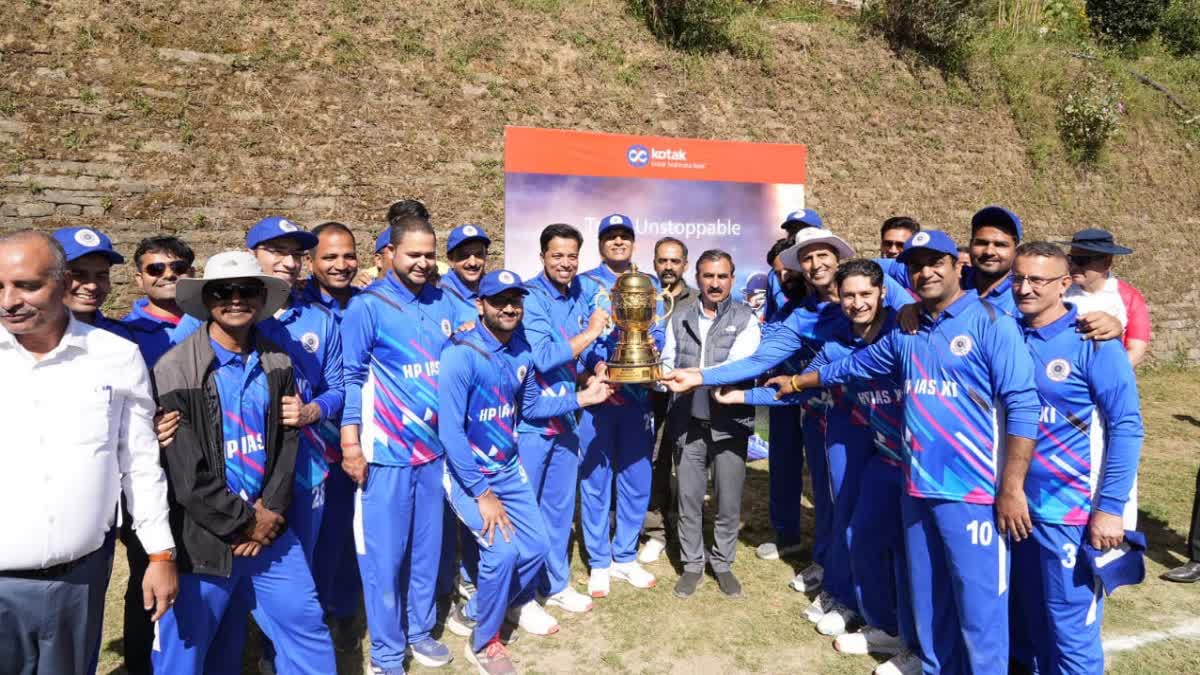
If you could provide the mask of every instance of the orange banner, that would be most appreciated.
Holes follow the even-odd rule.
[[[688,180],[803,185],[806,178],[806,146],[801,145],[672,138],[558,130],[509,126],[505,130],[505,173],[522,173],[587,176]]]

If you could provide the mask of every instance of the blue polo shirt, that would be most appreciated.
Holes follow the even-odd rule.
[[[301,298],[308,303],[321,305],[330,311],[339,324],[346,308],[335,298],[323,290],[315,277],[310,276],[307,280],[301,293]],[[351,286],[349,290],[351,299],[359,293],[361,289]]]
[[[199,324],[190,322],[184,323],[185,317],[163,318],[148,311],[149,300],[143,297],[135,301],[130,312],[120,320],[129,331],[133,340],[137,343],[148,368],[152,368],[163,355],[173,347],[187,337]]]
[[[270,403],[268,382],[257,351],[241,354],[229,351],[210,338],[216,361],[210,375],[215,378],[220,403],[226,480],[229,490],[250,504],[260,497],[265,478],[267,455],[265,444],[265,425]]]
[[[95,314],[92,325],[96,327],[107,331],[132,342],[134,338],[128,327],[121,322],[106,317],[98,310]]]
[[[368,462],[385,465],[420,465],[437,459],[444,453],[437,431],[439,408],[437,391],[441,352],[455,328],[475,319],[477,315],[469,316],[440,289],[426,283],[415,295],[389,270],[385,276],[365,289],[353,299],[341,322],[345,397],[342,425],[361,425],[360,442]]]
[[[564,416],[579,408],[574,390],[564,396],[543,395],[535,380],[533,350],[518,329],[507,343],[502,343],[481,323],[471,330],[451,337],[442,355],[439,400],[442,418],[439,427],[439,435],[448,457],[450,468],[468,493],[476,497],[488,489],[487,476],[496,474],[518,461],[516,428],[524,414],[544,418]]]
[[[1011,272],[993,289],[980,297],[988,302],[1005,314],[1015,318],[1019,318],[1013,294]],[[976,271],[974,267],[966,267],[960,283],[961,288],[978,292]]]
[[[911,289],[911,281],[908,274],[907,265],[894,258],[875,258],[873,261],[880,265],[886,275],[894,281],[900,286],[907,290]]]
[[[463,311],[471,314],[478,315],[478,309],[475,303],[479,293],[469,288],[453,268],[439,279],[438,286],[446,293],[447,297],[460,305]]]
[[[768,286],[767,290],[763,316],[765,321],[770,322],[784,306],[788,303],[789,299],[778,277],[778,274],[772,269],[768,274]]]
[[[257,330],[285,351],[292,361],[297,392],[303,403],[316,403],[321,411],[320,421],[301,429],[295,479],[298,486],[309,489],[321,484],[328,475],[328,463],[340,461],[340,430],[337,426],[344,400],[341,335],[334,314],[322,305],[305,302],[299,294],[292,293],[285,310],[276,317],[268,317],[257,324]]]
[[[583,332],[591,318],[590,297],[586,296],[579,278],[574,278],[564,292],[543,273],[526,282],[525,287],[529,292],[525,299],[523,324],[524,334],[532,349],[535,368],[534,376],[536,385],[546,396],[567,396],[575,393],[577,375],[584,371],[583,362],[593,347],[589,347],[578,359],[573,357],[569,340]],[[576,428],[576,417],[573,413],[546,418],[534,418],[524,414],[516,427],[519,433],[536,433],[548,436],[554,436]]]
[[[880,337],[874,344],[854,352],[851,356],[821,368],[819,372],[824,385],[843,384],[851,380],[891,376],[904,383],[906,452],[910,459],[908,493],[915,497],[983,504],[994,503],[998,466],[997,440],[1003,444],[1005,433],[1031,439],[1037,436],[1038,403],[1032,361],[1016,322],[968,291],[934,318],[922,311],[919,332],[910,336],[897,327]],[[1007,428],[997,424],[1003,416]]]
[[[1120,341],[1092,342],[1083,339],[1073,330],[1078,317],[1075,307],[1068,305],[1069,311],[1059,319],[1038,329],[1023,325],[1024,339],[1033,357],[1038,396],[1041,406],[1035,451],[1025,483],[1031,518],[1042,522],[1070,525],[1086,525],[1094,508],[1120,517],[1132,493],[1144,434],[1135,374]]]
[[[607,311],[612,312],[610,296],[598,296],[599,287],[603,287],[610,292],[619,275],[603,264],[581,275],[585,280],[585,291],[590,293],[593,306],[601,306]],[[623,385],[604,403],[599,406],[609,406],[642,412],[649,410],[651,390],[643,385]],[[615,352],[621,331],[617,329],[615,327],[595,343],[586,364],[590,367],[598,360],[607,360]],[[665,321],[659,321],[652,325],[649,332],[660,355],[665,343]],[[666,308],[660,299],[656,304],[656,313],[663,316]],[[656,292],[661,291],[661,286],[657,278],[649,274]]]

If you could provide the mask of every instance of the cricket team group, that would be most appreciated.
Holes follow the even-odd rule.
[[[1140,582],[1145,539],[1136,530],[1136,478],[1143,436],[1135,371],[1151,340],[1148,312],[1142,294],[1112,272],[1116,258],[1131,253],[1103,229],[1082,229],[1068,242],[1024,241],[1021,219],[1004,206],[983,207],[966,226],[940,231],[899,216],[882,223],[879,257],[860,254],[809,208],[788,213],[765,261],[772,271],[740,280],[731,254],[714,248],[694,256],[679,239],[638,242],[636,221],[620,213],[600,217],[593,244],[572,224],[549,224],[540,232],[539,275],[488,268],[490,237],[480,225],[456,226],[440,246],[425,205],[405,199],[390,206],[370,270],[358,260],[356,232],[334,220],[310,229],[275,215],[251,225],[242,246],[210,256],[200,272],[189,244],[169,234],[143,239],[127,261],[104,232],[84,226],[0,236],[0,389],[9,469],[0,480],[0,671],[24,674],[95,673],[116,539],[123,542],[130,572],[123,610],[124,658],[129,673],[337,673],[337,653],[360,649],[365,612],[371,671],[389,675],[452,663],[442,630],[467,638],[462,657],[486,674],[514,673],[521,642],[559,633],[562,614],[601,611],[614,581],[658,593],[650,566],[666,554],[677,560],[679,608],[711,577],[723,598],[744,597],[735,569],[748,452],[760,406],[768,422],[770,541],[756,542],[760,560],[810,561],[789,584],[812,599],[803,616],[842,653],[884,655],[874,673],[1101,673],[1103,598],[1117,586]],[[635,245],[653,245],[654,287],[672,298],[673,309],[650,329],[664,374],[655,382],[619,385],[607,376],[621,339],[610,290],[630,268]],[[122,266],[143,295],[119,321],[101,312]],[[251,616],[264,636],[258,664],[242,664]],[[571,548],[578,549],[589,571],[585,587],[571,577]],[[580,272],[580,255],[597,246],[602,264]]]

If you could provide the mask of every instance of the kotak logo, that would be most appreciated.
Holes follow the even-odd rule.
[[[629,147],[627,151],[627,162],[634,167],[644,167],[652,160],[665,161],[677,161],[682,162],[687,161],[687,154],[685,150],[679,149],[663,149],[651,148],[638,144]]]

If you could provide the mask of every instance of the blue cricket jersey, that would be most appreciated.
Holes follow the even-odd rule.
[[[320,420],[301,429],[295,476],[296,485],[309,490],[321,484],[328,475],[329,462],[341,461],[340,430],[336,425],[344,404],[344,391],[341,337],[334,314],[322,305],[307,302],[298,294],[293,293],[281,314],[259,321],[257,329],[286,352],[292,361],[298,395],[303,403],[316,403],[321,411]]]
[[[439,401],[443,418],[438,430],[441,442],[447,453],[450,469],[470,495],[477,497],[488,489],[487,478],[518,461],[516,427],[524,415],[543,418],[563,416],[579,408],[574,391],[565,396],[545,396],[534,380],[534,351],[518,329],[507,343],[502,343],[481,323],[471,330],[451,337],[442,355]]]
[[[781,283],[776,272],[772,269],[768,274],[767,291],[763,315],[764,321],[771,322],[778,313],[789,301],[789,299]]]
[[[211,376],[215,378],[220,402],[226,481],[229,490],[249,503],[255,502],[261,494],[264,482],[267,457],[265,446],[265,426],[269,402],[269,385],[257,351],[241,354],[229,351],[210,338],[215,357],[215,365]]]
[[[438,285],[450,299],[460,305],[463,311],[478,316],[478,310],[476,303],[478,292],[469,288],[453,268],[439,279]]]
[[[570,396],[576,391],[576,378],[583,370],[583,361],[591,346],[578,358],[574,358],[568,340],[583,332],[591,316],[590,297],[586,295],[578,277],[572,280],[564,294],[543,272],[524,284],[529,292],[525,299],[523,324],[524,334],[532,350],[535,369],[534,376],[537,387],[546,396]],[[527,414],[518,421],[518,433],[536,433],[548,436],[554,436],[577,427],[576,415],[569,414],[535,419]]]
[[[443,449],[437,433],[438,403],[437,387],[441,351],[455,327],[474,320],[475,316],[464,316],[460,308],[439,289],[427,283],[415,295],[389,270],[385,276],[365,289],[353,299],[342,320],[343,366],[346,392],[342,426],[360,425],[360,440],[365,458],[371,463],[396,466],[424,464],[442,456]]]
[[[1013,295],[1011,271],[995,288],[980,297],[988,302],[1005,314],[1015,318],[1019,318]],[[966,267],[960,283],[961,288],[978,293],[976,269],[972,267]]]
[[[201,324],[196,320],[188,321],[188,316],[166,318],[151,313],[148,309],[149,301],[144,296],[134,302],[131,311],[120,320],[128,328],[133,340],[137,343],[148,368],[152,368],[163,355],[173,347],[181,342]]]
[[[318,304],[329,310],[339,325],[346,309],[338,300],[323,290],[315,278],[310,276],[306,282],[300,297],[306,302],[312,304]],[[362,290],[352,286],[349,288],[351,300]]]
[[[1041,409],[1035,451],[1025,483],[1031,518],[1043,522],[1068,525],[1086,525],[1093,508],[1121,517],[1132,494],[1144,434],[1135,374],[1120,340],[1099,342],[1085,341],[1073,330],[1078,317],[1075,307],[1071,306],[1064,316],[1040,329],[1023,326],[1024,336],[1032,356]]]
[[[580,275],[585,281],[584,291],[591,294],[592,307],[599,306],[612,313],[611,297],[598,295],[600,286],[611,292],[618,276],[603,263],[597,267]],[[639,384],[631,385],[626,384],[620,387],[602,406],[627,407],[643,412],[648,411],[650,406],[650,389]],[[599,360],[607,360],[616,350],[620,333],[615,327],[596,342],[585,362],[589,368]],[[665,343],[665,321],[660,321],[653,324],[649,332],[660,355]],[[656,313],[663,316],[666,308],[660,298],[656,305]],[[661,291],[661,285],[655,276],[649,274],[656,292]]]
[[[874,260],[883,270],[886,276],[890,278],[900,286],[907,290],[911,290],[911,281],[908,274],[907,265],[893,258],[875,258]]]
[[[132,342],[136,342],[128,326],[119,321],[111,319],[103,315],[101,311],[97,310],[93,320],[92,325],[97,328],[102,329]]]
[[[915,497],[983,504],[993,504],[999,463],[997,447],[1005,439],[998,418],[1001,404],[1006,418],[1006,434],[1033,439],[1037,436],[1038,403],[1031,359],[1016,322],[968,291],[933,319],[922,311],[920,329],[913,336],[896,327],[869,346],[819,370],[823,385],[841,384],[853,379],[867,379],[890,375],[904,382],[905,412],[905,448],[910,461],[908,492]]]

